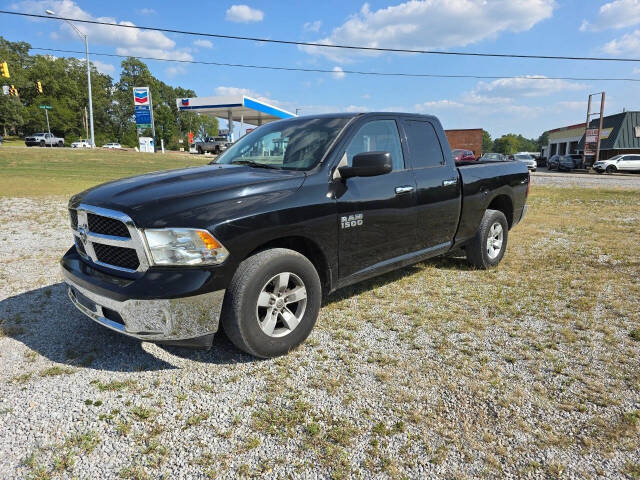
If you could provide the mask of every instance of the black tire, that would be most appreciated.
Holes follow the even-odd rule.
[[[274,248],[257,253],[244,260],[237,269],[226,292],[221,315],[221,324],[228,338],[240,349],[256,357],[267,358],[279,356],[287,353],[296,347],[306,339],[315,325],[321,304],[322,292],[320,279],[314,266],[306,257],[295,251],[282,248]],[[306,304],[296,327],[284,335],[278,337],[267,335],[262,329],[258,320],[258,297],[273,278],[284,272],[291,272],[301,280],[306,290]]]
[[[617,172],[617,168],[613,165],[610,165],[606,167],[606,173],[612,174]]]
[[[64,145],[64,143],[62,142],[58,142],[57,146],[60,148],[62,148]]]
[[[44,141],[40,141],[39,143],[40,147],[46,147],[46,145]]]
[[[203,149],[199,146],[197,149],[198,154],[204,154],[204,153]]]
[[[470,264],[480,269],[487,269],[495,266],[499,264],[505,253],[508,239],[508,224],[505,216],[502,212],[495,210],[487,209],[484,214],[483,218],[473,240],[465,247],[467,259]],[[495,223],[499,223],[502,229],[502,240],[500,249],[494,257],[490,256],[488,249],[488,241],[491,228]]]

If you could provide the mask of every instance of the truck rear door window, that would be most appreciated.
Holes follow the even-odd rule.
[[[404,123],[407,133],[408,144],[413,168],[419,168],[441,166],[445,164],[445,161],[441,146],[434,128],[429,122],[409,120]]]
[[[363,125],[352,139],[346,151],[347,155],[348,165],[352,164],[353,156],[360,153],[374,151],[381,151],[391,153],[393,171],[405,169],[404,159],[397,127],[395,120],[373,120]]]

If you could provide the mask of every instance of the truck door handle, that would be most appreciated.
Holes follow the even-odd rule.
[[[408,185],[404,186],[401,186],[395,187],[395,193],[399,195],[400,194],[408,193],[414,191],[415,189],[415,187]]]
[[[443,180],[442,185],[445,186],[449,186],[457,184],[458,180],[457,176],[456,178],[446,179],[448,180]]]

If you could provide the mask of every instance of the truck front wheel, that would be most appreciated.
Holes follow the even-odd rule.
[[[257,253],[246,259],[239,265],[226,292],[221,315],[222,326],[229,339],[240,349],[257,357],[268,358],[286,354],[305,340],[313,328],[317,319],[321,303],[321,283],[315,267],[306,257],[295,251],[282,248],[274,248]]]
[[[504,255],[506,249],[508,237],[508,224],[505,216],[502,212],[495,210],[487,209],[484,214],[483,218],[473,240],[465,247],[467,259],[471,265],[481,269],[487,269],[496,266],[501,260]]]

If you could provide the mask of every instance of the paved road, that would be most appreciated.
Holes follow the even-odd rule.
[[[625,188],[640,189],[640,175],[626,174],[601,174],[577,173],[573,172],[569,173],[550,171],[543,169],[532,173],[532,185],[549,185],[569,187],[581,186],[584,187],[596,187],[615,188],[620,187]]]

